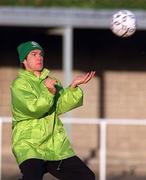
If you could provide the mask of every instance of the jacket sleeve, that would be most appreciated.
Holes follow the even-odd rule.
[[[60,95],[60,96],[57,101],[57,110],[56,110],[58,115],[60,115],[61,114],[69,111],[80,106],[82,106],[83,102],[83,92],[81,88],[79,87],[73,88],[69,87],[65,89],[64,89]]]
[[[39,118],[43,117],[46,113],[49,113],[50,109],[52,109],[54,102],[54,95],[50,93],[44,84],[44,88],[41,89],[39,95],[35,93],[35,91],[31,88],[29,84],[17,81],[17,83],[16,83],[11,86],[12,104],[12,112],[14,117],[20,117],[18,118],[14,118],[17,119],[22,120],[26,118]]]

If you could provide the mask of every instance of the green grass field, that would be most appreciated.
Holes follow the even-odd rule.
[[[15,6],[40,6],[57,7],[71,7],[88,8],[98,9],[101,8],[111,8],[109,9],[116,8],[120,8],[137,9],[146,9],[146,0],[1,0],[0,3],[1,7],[2,5]]]

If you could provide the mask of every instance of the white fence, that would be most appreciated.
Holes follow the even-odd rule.
[[[142,126],[146,126],[146,120],[132,119],[100,119],[82,118],[62,118],[64,123],[67,124],[86,124],[95,125],[99,125],[100,129],[100,137],[99,144],[100,142],[99,157],[99,167],[97,167],[99,170],[99,180],[106,180],[106,153],[107,147],[106,148],[107,135],[106,137],[107,130],[107,126],[110,125],[124,125],[129,126],[127,125]],[[11,122],[11,118],[9,117],[0,117],[0,180],[1,180],[2,158],[2,124],[5,123],[9,123]]]

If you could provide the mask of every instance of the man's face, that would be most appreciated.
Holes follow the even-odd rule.
[[[23,62],[26,69],[27,70],[34,72],[35,71],[41,71],[43,67],[43,55],[41,50],[35,49],[37,50],[34,50],[30,51],[30,52],[27,56],[25,60]]]

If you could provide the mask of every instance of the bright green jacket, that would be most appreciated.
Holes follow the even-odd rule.
[[[18,163],[19,164],[28,159],[33,158],[41,159],[46,160],[61,160],[75,155],[71,145],[65,129],[61,121],[58,116],[61,114],[78,107],[82,105],[83,97],[82,91],[79,87],[73,88],[69,87],[64,90],[59,81],[56,86],[57,94],[55,95],[51,94],[47,88],[44,84],[44,79],[49,75],[49,71],[44,68],[39,79],[32,73],[25,70],[20,70],[19,75],[13,82],[11,86],[12,106],[12,114],[13,118],[12,127],[12,150],[15,156]]]

